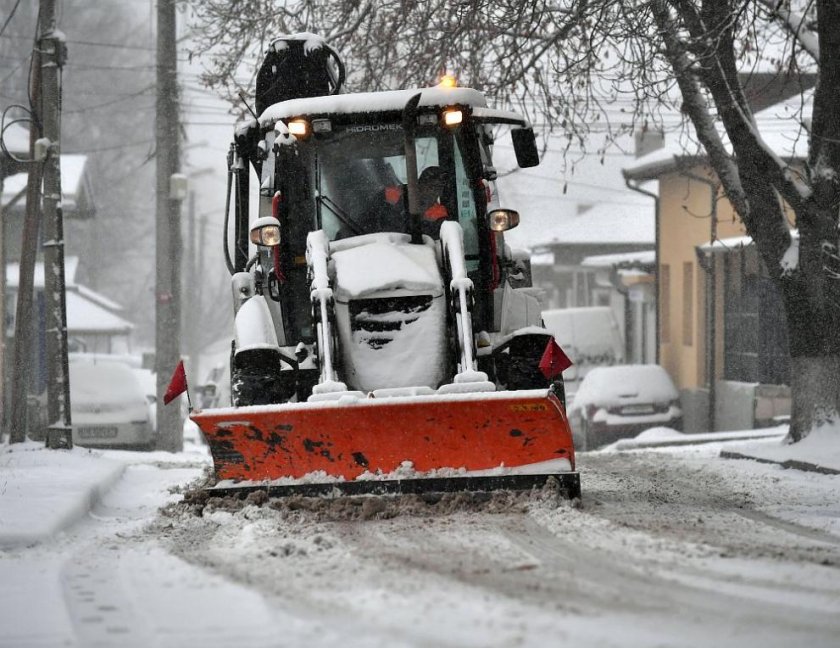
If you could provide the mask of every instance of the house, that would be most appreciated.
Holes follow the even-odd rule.
[[[678,138],[672,138],[660,149],[643,156],[623,170],[629,183],[658,182],[656,259],[659,360],[682,391],[687,430],[733,429],[771,422],[789,411],[788,370],[789,364],[785,323],[780,298],[741,223],[702,153],[686,150]],[[754,117],[766,144],[784,159],[802,159],[807,145],[807,134],[800,131],[799,119],[806,121],[810,118],[806,92],[805,98],[799,95],[758,112]]]
[[[594,272],[596,285],[610,288],[610,304],[623,331],[626,362],[632,364],[649,364],[656,363],[656,258],[654,249],[640,252],[622,253],[590,256],[581,260],[581,268],[590,269]]]
[[[62,209],[64,217],[70,219],[88,219],[94,217],[95,213],[91,179],[88,173],[88,159],[86,155],[74,154],[63,154],[60,159],[60,165],[62,181]],[[6,261],[18,260],[20,256],[23,223],[26,206],[26,192],[29,172],[22,170],[5,177],[2,182],[2,196],[3,232],[3,253]]]
[[[28,179],[31,163],[25,162],[29,157],[29,131],[16,123],[8,123],[3,134],[4,150],[0,151],[0,287],[0,319],[4,324],[0,347],[0,421],[5,417],[7,384],[12,371],[10,360],[13,356],[15,319]],[[65,264],[67,281],[66,304],[70,343],[91,350],[119,350],[127,347],[132,325],[117,315],[119,306],[79,285],[74,281],[78,260],[68,248]],[[59,161],[62,179],[62,211],[66,219],[91,219],[95,214],[91,177],[88,171],[88,157],[83,155],[62,154]],[[44,310],[45,306],[43,264],[37,264],[35,274],[35,289],[32,325],[37,332],[33,349],[32,391],[39,394],[45,386]]]
[[[70,351],[81,351],[93,353],[125,354],[131,352],[130,341],[133,325],[119,315],[122,307],[104,296],[76,283],[75,276],[79,259],[75,257],[68,257],[65,261],[68,347]],[[36,343],[36,365],[39,369],[33,381],[33,387],[37,394],[44,388],[44,340],[45,331],[44,266],[39,261],[35,266],[34,283],[34,324],[39,334]],[[7,307],[5,325],[7,347],[10,354],[14,344],[15,320],[19,272],[19,264],[15,262],[7,264],[6,271],[7,286],[6,293]]]
[[[531,248],[531,258],[533,285],[541,289],[544,295],[543,308],[559,308],[593,306],[610,306],[613,299],[613,285],[600,278],[595,268],[581,265],[584,259],[591,256],[651,251],[655,240],[654,215],[648,203],[628,201],[624,203],[602,202],[587,208],[580,209],[575,216],[564,218],[542,239],[535,241]]]

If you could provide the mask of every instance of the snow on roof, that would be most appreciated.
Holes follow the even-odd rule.
[[[123,310],[120,305],[106,297],[88,288],[75,284],[75,277],[79,261],[78,257],[70,256],[65,259],[66,300],[67,308],[68,330],[75,332],[128,332],[133,328],[133,324],[112,313],[111,310]],[[19,283],[19,263],[7,263],[6,275],[8,288],[18,289]],[[34,285],[36,289],[44,290],[44,266],[42,261],[35,264]]]
[[[127,333],[135,327],[131,323],[112,313],[73,290],[67,290],[66,295],[67,321],[68,333],[89,333],[120,332]]]
[[[79,154],[62,154],[60,158],[61,181],[62,187],[62,206],[65,212],[75,210],[77,198],[81,193],[83,188],[83,182],[87,156]],[[25,192],[28,180],[28,173],[18,173],[3,179],[2,205],[6,205],[20,193]]]
[[[120,311],[124,310],[122,305],[95,291],[83,285],[76,285],[75,288],[78,293],[85,298],[111,311]]]
[[[585,267],[602,268],[608,268],[616,266],[645,266],[654,265],[656,261],[655,249],[646,251],[621,253],[589,256],[584,258],[580,264]]]
[[[294,99],[274,104],[265,109],[260,117],[259,122],[262,127],[269,127],[279,120],[302,115],[317,115],[322,114],[399,111],[403,109],[410,98],[422,92],[419,107],[442,107],[457,104],[485,107],[486,101],[482,93],[474,89],[458,87],[454,88],[431,87],[425,88],[365,93],[353,93],[307,98]]]
[[[754,116],[756,126],[764,142],[775,154],[783,159],[798,159],[807,156],[808,137],[813,107],[813,91],[809,90],[758,112]],[[639,158],[623,170],[625,177],[640,180],[652,179],[683,166],[689,166],[705,159],[705,155],[691,128],[690,144],[685,143],[685,133],[674,133],[666,139],[665,146]],[[731,152],[731,145],[721,123],[717,121],[717,129],[727,150]]]
[[[619,154],[601,157],[595,153],[593,143],[588,155],[572,152],[565,159],[562,146],[552,137],[548,139],[549,148],[544,152],[539,166],[525,169],[517,168],[510,136],[505,133],[497,137],[493,152],[494,165],[501,175],[496,183],[501,207],[517,209],[522,217],[518,227],[503,234],[508,246],[534,251],[552,236],[562,238],[569,222],[576,222],[580,206],[610,203],[623,208],[631,204],[634,208],[646,206],[653,212],[653,201],[627,188],[620,171],[630,158]],[[619,142],[624,148],[632,148],[632,138],[626,137]]]
[[[529,123],[523,116],[513,111],[491,108],[480,107],[476,106],[473,110],[473,117],[484,121],[505,123],[514,122],[525,125]]]
[[[653,203],[649,201],[645,203],[615,203],[607,202],[601,203],[577,215],[565,218],[554,227],[549,237],[535,243],[537,247],[562,244],[655,244],[655,216]]]
[[[65,259],[65,283],[68,288],[75,287],[75,277],[79,262],[79,258],[75,256],[67,256]],[[19,262],[12,262],[7,264],[6,269],[6,283],[8,288],[17,288],[19,285]],[[34,278],[34,287],[39,288],[44,288],[44,267],[43,262],[39,261],[35,263]]]
[[[7,177],[3,180],[2,195],[0,201],[3,207],[8,206],[20,193],[22,200],[26,190],[28,173],[17,173]]]
[[[29,130],[19,124],[9,124],[5,129],[3,133],[3,139],[6,149],[13,154],[21,155],[19,154],[27,155],[29,150]]]
[[[716,252],[724,252],[733,249],[751,246],[754,242],[751,236],[747,235],[730,237],[707,242],[700,246],[700,249],[705,252],[711,251]],[[799,240],[799,233],[798,229],[791,229],[790,234],[793,240]]]
[[[536,253],[531,255],[530,258],[531,265],[552,266],[555,264],[555,255],[553,251],[548,251]]]
[[[77,199],[81,192],[85,168],[87,160],[87,156],[78,154],[63,154],[60,158],[60,166],[62,189],[62,206],[65,211],[74,209],[76,205]]]

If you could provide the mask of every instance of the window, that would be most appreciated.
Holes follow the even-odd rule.
[[[670,343],[670,266],[664,264],[660,266],[659,291],[659,309],[660,343]]]
[[[682,329],[682,343],[686,346],[693,346],[694,318],[694,266],[692,262],[685,262],[683,265],[683,306]]]
[[[478,235],[477,212],[470,181],[466,171],[460,148],[460,142],[454,148],[456,187],[456,197],[459,220],[464,232],[464,248],[467,259],[467,271],[475,271],[478,267],[478,256],[479,248]]]

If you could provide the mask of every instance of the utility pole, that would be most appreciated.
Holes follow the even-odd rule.
[[[40,0],[41,27],[40,36],[43,137],[48,148],[44,168],[43,233],[46,320],[47,400],[48,431],[47,446],[51,448],[72,448],[72,438],[68,362],[63,223],[61,202],[60,141],[61,96],[60,71],[66,59],[64,36],[57,28],[56,0]]]
[[[187,367],[187,376],[190,385],[198,385],[197,376],[199,351],[198,328],[196,324],[199,316],[196,301],[196,290],[190,290],[184,321],[184,330],[186,349],[189,360]],[[188,258],[185,270],[186,275],[195,287],[201,284],[201,276],[196,273],[196,195],[194,190],[190,189],[188,207],[188,217],[187,240]]]
[[[175,189],[179,174],[179,140],[180,134],[178,108],[176,31],[176,0],[158,0],[157,11],[156,190],[156,352],[158,449],[174,452],[180,451],[183,446],[182,420],[177,406],[164,407],[162,397],[180,357],[180,270],[182,250],[179,213],[181,201]]]
[[[33,112],[30,123],[30,143],[25,217],[23,225],[15,324],[11,394],[10,443],[25,442],[27,430],[28,398],[33,360],[32,348],[34,271],[37,249],[40,214],[42,164],[35,160],[36,141],[39,137],[40,120],[39,115],[41,67],[40,47],[36,47],[33,53],[32,72],[29,81]]]
[[[5,249],[6,245],[6,231],[2,200],[5,175],[5,171],[0,163],[0,443],[6,432],[7,411],[6,384],[6,347],[7,336],[6,326],[7,296],[6,261]]]

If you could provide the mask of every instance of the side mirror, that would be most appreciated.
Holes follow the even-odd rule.
[[[272,216],[264,216],[256,220],[250,228],[250,241],[255,245],[267,247],[273,247],[280,244],[280,223],[278,219]]]
[[[532,127],[525,128],[512,128],[511,135],[518,166],[522,168],[527,168],[539,165],[539,154],[537,149],[535,135]]]
[[[499,232],[507,231],[516,227],[520,221],[520,216],[517,211],[509,209],[495,209],[488,213],[489,226],[492,231]]]

